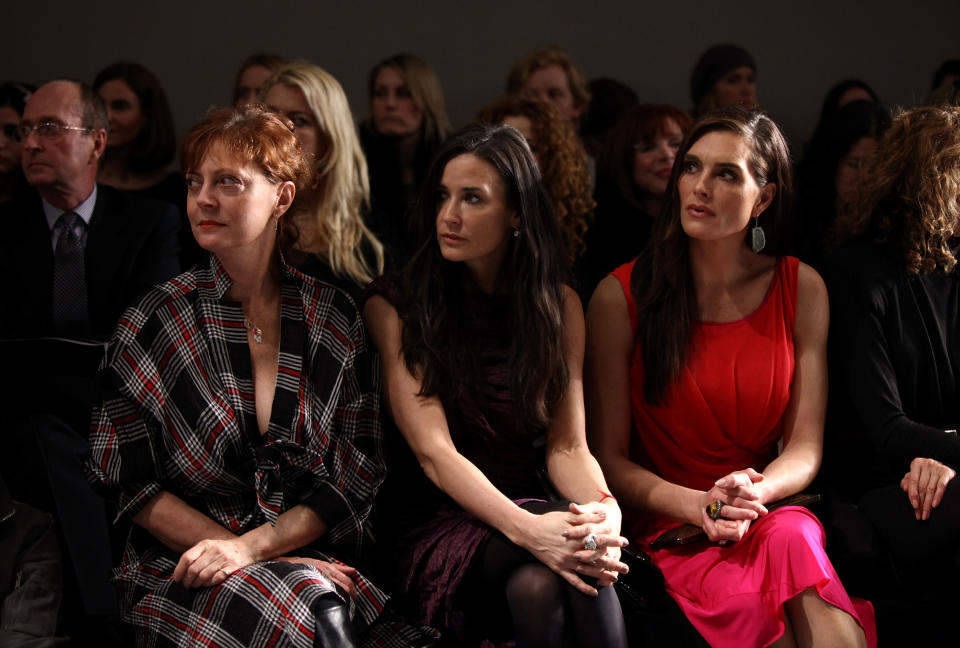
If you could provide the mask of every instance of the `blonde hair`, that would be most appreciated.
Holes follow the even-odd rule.
[[[278,69],[263,85],[260,96],[261,100],[273,85],[281,84],[301,89],[320,131],[319,154],[313,162],[314,185],[306,200],[299,203],[299,210],[309,216],[317,235],[311,240],[299,239],[298,248],[324,256],[335,275],[348,277],[357,285],[364,285],[383,272],[384,264],[383,246],[365,224],[361,215],[370,207],[370,189],[366,160],[362,151],[346,96],[339,82],[331,75],[319,67],[308,63],[292,63]],[[364,257],[365,250],[373,255],[369,260]]]
[[[421,138],[431,148],[445,140],[453,131],[446,113],[445,102],[441,86],[436,75],[430,66],[422,59],[412,54],[400,53],[381,61],[371,69],[368,79],[368,98],[372,101],[377,76],[384,67],[392,67],[400,73],[409,89],[414,102],[423,114],[423,122],[421,128]]]

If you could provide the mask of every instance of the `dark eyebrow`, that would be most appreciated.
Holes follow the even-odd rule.
[[[741,168],[740,166],[732,163],[726,162],[719,162],[714,166],[724,169],[729,169],[734,170],[740,172]]]
[[[471,191],[476,192],[483,191],[483,188],[479,187],[475,187],[469,186],[467,187],[463,187],[462,186],[461,191]]]

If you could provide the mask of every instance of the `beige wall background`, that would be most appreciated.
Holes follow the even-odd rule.
[[[343,84],[358,118],[366,114],[365,74],[379,60],[400,50],[416,53],[433,65],[443,85],[452,123],[464,125],[482,105],[501,93],[511,62],[540,45],[555,44],[567,50],[589,78],[611,76],[631,85],[644,101],[667,102],[689,109],[688,76],[704,48],[719,42],[737,42],[752,52],[759,63],[759,100],[782,126],[796,151],[809,136],[825,93],[835,81],[851,76],[863,78],[889,103],[912,106],[925,99],[934,69],[945,58],[960,58],[960,2],[953,0],[793,2],[626,2],[557,0],[553,2],[487,0],[483,3],[430,0],[401,2],[263,0],[135,2],[115,0],[85,2],[7,3],[0,21],[5,27],[0,49],[1,77],[40,83],[59,75],[91,80],[99,69],[118,59],[136,60],[151,69],[166,87],[181,134],[211,106],[227,102],[236,67],[250,52],[265,50],[312,61],[334,74]]]

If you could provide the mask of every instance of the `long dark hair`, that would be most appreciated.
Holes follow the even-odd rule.
[[[879,140],[891,124],[891,111],[887,106],[865,100],[848,103],[835,112],[822,124],[812,139],[808,150],[797,171],[797,225],[803,233],[803,254],[813,259],[821,257],[825,246],[832,244],[827,233],[840,215],[836,210],[836,178],[841,161],[862,138],[869,137]]]
[[[118,153],[125,156],[126,166],[135,173],[151,173],[164,167],[172,161],[176,152],[176,138],[172,114],[163,88],[155,76],[145,67],[137,63],[125,61],[119,61],[108,66],[97,74],[92,87],[96,92],[108,81],[119,79],[125,82],[138,98],[143,116],[142,127],[130,144],[122,146],[123,151]],[[111,151],[111,146],[105,154],[116,154]]]
[[[680,218],[681,205],[677,187],[685,156],[694,143],[710,132],[729,132],[743,137],[751,148],[750,169],[755,181],[761,186],[773,181],[777,190],[771,203],[758,218],[767,233],[767,244],[762,253],[774,256],[779,253],[782,224],[792,197],[792,175],[788,144],[776,124],[763,112],[738,106],[728,106],[705,114],[690,128],[678,153],[669,182],[662,215],[656,221],[651,239],[638,258],[631,276],[631,291],[637,306],[638,323],[637,340],[641,345],[645,376],[644,395],[647,402],[654,405],[662,403],[668,389],[686,363],[692,333],[699,316],[690,260],[689,239],[682,228]]]
[[[483,124],[469,126],[453,136],[439,151],[425,179],[416,213],[425,232],[434,229],[438,209],[437,190],[449,160],[468,153],[492,165],[502,180],[508,205],[519,217],[519,237],[511,237],[498,280],[507,297],[512,336],[509,353],[509,384],[520,418],[537,428],[548,425],[551,412],[567,388],[568,370],[563,351],[563,248],[548,196],[542,184],[537,164],[522,135],[510,126]],[[468,315],[464,294],[471,281],[464,265],[443,259],[433,230],[403,272],[404,298],[400,313],[404,323],[402,351],[408,369],[422,378],[421,395],[457,398],[478,382],[472,355],[462,337]]]

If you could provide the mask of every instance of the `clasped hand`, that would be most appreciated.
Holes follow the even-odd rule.
[[[628,545],[628,540],[620,535],[620,511],[616,506],[608,506],[600,502],[592,502],[584,505],[572,503],[567,512],[559,511],[534,516],[535,521],[530,530],[531,538],[526,548],[548,567],[559,574],[574,587],[585,594],[596,596],[598,591],[584,581],[581,576],[597,578],[597,585],[602,587],[612,585],[620,575],[629,572],[628,566],[620,561],[620,549]],[[584,546],[585,538],[591,534],[595,534],[597,546],[596,550],[587,550]]]
[[[702,493],[699,498],[700,525],[710,540],[723,544],[739,541],[746,533],[751,522],[760,516],[767,514],[767,510],[760,501],[760,495],[755,485],[763,480],[763,475],[752,468],[739,471],[735,471],[717,480],[711,489]],[[718,520],[713,520],[707,513],[707,506],[716,500],[723,503]]]

